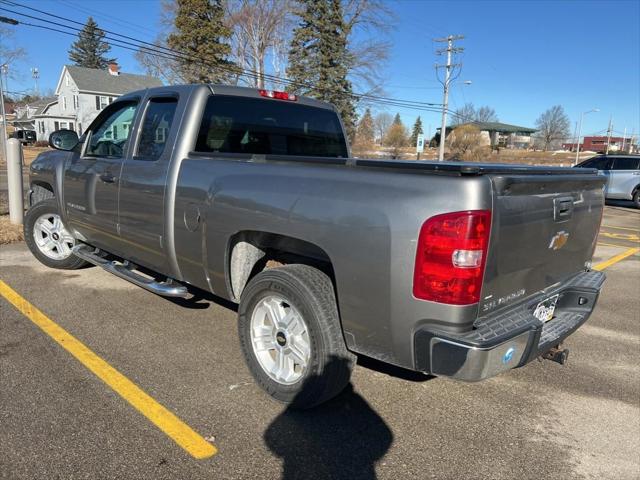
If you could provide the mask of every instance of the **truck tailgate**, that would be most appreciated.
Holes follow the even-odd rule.
[[[492,227],[480,305],[479,315],[483,315],[501,307],[521,300],[567,279],[589,267],[592,257],[603,212],[604,202],[603,188],[605,181],[603,176],[592,174],[579,175],[573,174],[534,175],[517,174],[492,176],[493,196]]]

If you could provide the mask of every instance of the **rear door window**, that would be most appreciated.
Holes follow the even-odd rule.
[[[246,154],[317,156],[324,157],[348,157],[346,143],[337,114],[331,110],[303,105],[293,102],[278,100],[215,95],[209,98],[203,117],[196,144],[196,151],[203,152],[237,153]]]
[[[638,170],[639,166],[639,161],[640,159],[632,157],[615,157],[613,164],[613,170]]]
[[[139,141],[136,155],[136,159],[140,159],[154,161],[158,159],[163,153],[174,118],[177,105],[177,98],[171,97],[151,98],[147,106],[141,128]]]

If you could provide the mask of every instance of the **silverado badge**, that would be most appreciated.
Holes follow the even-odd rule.
[[[564,246],[567,242],[570,234],[564,231],[560,231],[553,236],[549,244],[548,248],[554,250],[558,250]]]

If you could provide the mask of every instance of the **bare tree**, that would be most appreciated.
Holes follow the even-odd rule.
[[[174,30],[174,22],[176,11],[176,5],[174,0],[162,0],[161,4],[160,25],[160,33],[154,42],[155,47],[141,48],[135,53],[135,58],[147,74],[161,79],[168,84],[172,84],[185,83],[185,79],[180,75],[180,71],[176,56],[180,56],[180,52],[172,52],[166,49],[167,45],[167,38]]]
[[[480,122],[498,122],[499,119],[494,109],[488,106],[484,106],[479,108],[475,116],[475,121]]]
[[[374,128],[375,138],[382,142],[386,135],[389,129],[393,122],[394,118],[390,113],[386,112],[380,112],[375,116],[374,121]]]
[[[555,105],[540,115],[536,122],[537,133],[534,138],[535,143],[542,147],[545,151],[559,146],[563,140],[569,137],[570,133],[570,122],[568,117],[564,111],[563,107],[559,105]]]
[[[367,94],[382,93],[383,74],[382,69],[387,63],[391,46],[390,42],[386,38],[387,34],[393,29],[396,21],[396,16],[393,11],[384,0],[343,0],[343,5],[345,21],[345,31],[349,40],[349,51],[352,63],[349,67],[349,74],[356,85],[365,90]],[[366,98],[361,102],[366,104]]]
[[[232,29],[232,60],[243,69],[256,73],[248,77],[240,75],[243,82],[251,86],[260,87],[270,84],[265,78],[266,72],[275,77],[282,78],[284,82],[272,81],[271,86],[277,88],[286,84],[284,78],[290,37],[294,21],[295,0],[229,0],[227,6],[227,26]],[[349,37],[349,76],[368,94],[382,92],[382,69],[386,64],[390,49],[386,36],[395,22],[395,15],[383,0],[343,0],[346,33]],[[147,73],[158,77],[171,84],[184,82],[180,75],[175,58],[179,53],[165,50],[167,37],[174,31],[175,0],[163,0],[160,25],[161,33],[154,43],[157,47],[141,48],[136,54],[137,61]]]
[[[499,120],[497,115],[494,109],[488,106],[484,106],[476,110],[475,106],[471,103],[466,103],[463,107],[456,109],[452,117],[452,125],[459,125],[467,123],[482,122],[498,122]]]
[[[392,158],[396,159],[400,157],[402,153],[402,148],[407,146],[408,140],[408,131],[402,123],[395,123],[390,126],[384,139],[384,145],[392,148],[391,149]]]
[[[3,65],[7,65],[7,74],[9,78],[16,78],[17,69],[12,67],[18,62],[23,61],[26,57],[26,51],[21,47],[16,46],[13,42],[13,31],[10,29],[0,25],[0,67]],[[5,75],[1,71],[0,74]]]
[[[473,103],[466,103],[463,107],[457,108],[452,116],[452,125],[459,125],[472,122],[476,119],[476,111]]]
[[[271,60],[274,77],[283,78],[290,32],[293,24],[292,5],[290,0],[238,0],[228,3],[228,23],[233,32],[232,43],[233,60],[243,69],[257,73],[255,77],[249,77],[244,80],[250,87],[264,88],[267,82],[265,81],[266,63]]]

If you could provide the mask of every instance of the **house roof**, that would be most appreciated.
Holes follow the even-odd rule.
[[[20,112],[16,114],[16,121],[26,120],[35,116],[43,113],[49,105],[57,102],[57,97],[49,97],[29,103],[23,106],[19,106]],[[28,109],[35,109],[34,114],[30,117],[28,117]]]
[[[497,122],[473,122],[447,127],[451,130],[459,127],[465,125],[472,125],[476,127],[482,131],[494,131],[506,133],[514,133],[518,132],[527,133],[533,133],[537,131],[536,129],[514,125]]]
[[[94,69],[68,65],[64,67],[56,92],[58,92],[66,69],[80,91],[121,95],[133,91],[148,88],[162,86],[162,82],[158,79],[151,76],[126,73],[121,73],[118,75],[112,75],[106,70]]]

